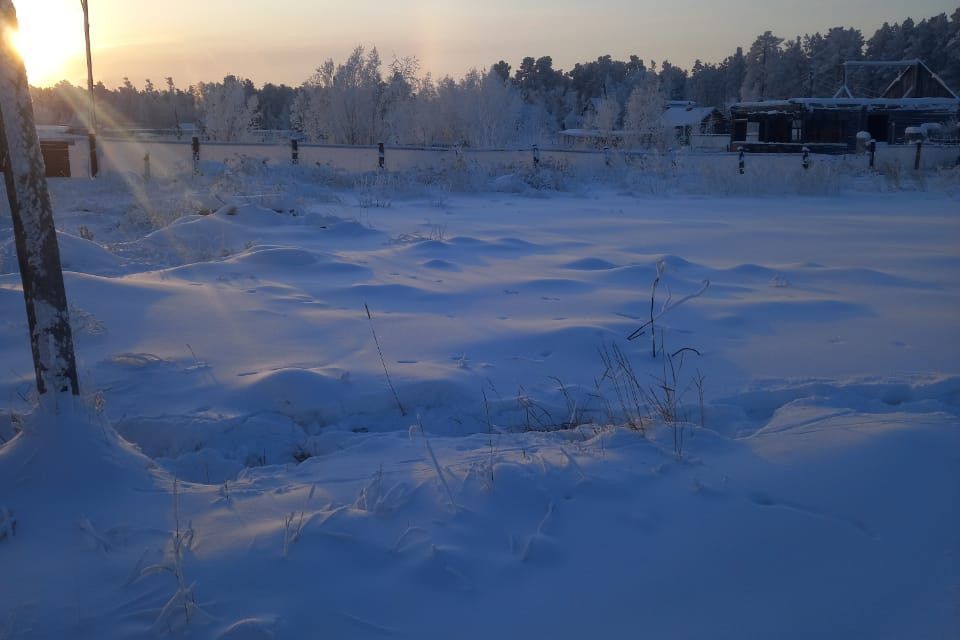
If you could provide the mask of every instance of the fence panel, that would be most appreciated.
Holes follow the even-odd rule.
[[[620,166],[659,172],[676,170],[738,173],[738,154],[734,152],[713,152],[684,149],[668,153],[551,149],[542,149],[537,152],[542,167],[597,174]],[[441,171],[461,161],[490,173],[501,171],[534,170],[534,149],[501,150],[388,147],[384,151],[384,168],[388,171]],[[155,176],[171,176],[191,172],[192,158],[189,141],[149,141],[126,139],[100,139],[99,144],[103,170],[142,174],[145,154],[150,154],[151,173]],[[343,146],[299,144],[299,164],[314,164],[349,174],[360,174],[378,170],[379,155],[377,146]],[[200,161],[221,163],[246,158],[274,165],[292,165],[290,143],[221,143],[201,142]],[[803,164],[801,154],[785,154],[747,153],[745,157],[745,174],[761,168],[766,171],[792,171]],[[916,154],[916,145],[894,145],[878,144],[876,154],[877,170],[895,166],[900,170],[913,170]],[[927,144],[922,146],[920,166],[922,170],[956,166],[960,157],[960,146]],[[851,168],[869,168],[868,154],[850,154],[837,156],[815,155],[812,159],[814,164],[828,162]],[[76,144],[71,146],[71,163],[74,176],[88,175],[88,161],[83,159],[87,144],[79,138]]]

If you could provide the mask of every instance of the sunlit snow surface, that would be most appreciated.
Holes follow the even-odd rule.
[[[77,413],[15,417],[31,408],[32,370],[9,218],[0,222],[0,397],[5,398],[0,439],[28,430],[0,453],[0,637],[381,638],[609,637],[952,638],[960,631],[960,190],[947,184],[883,192],[862,181],[817,197],[649,196],[605,186],[578,186],[567,191],[470,192],[390,183],[374,192],[306,170],[212,175],[143,185],[137,178],[57,181],[52,186],[85,399]],[[650,334],[626,341],[647,319],[658,261],[663,265],[654,310],[710,286],[657,320],[656,337],[675,357],[685,440],[678,460],[672,426],[645,415],[644,433],[620,427],[636,404],[614,385],[601,353],[622,352],[648,394],[664,381],[664,354],[652,359]],[[112,438],[108,426],[139,448],[144,458]],[[703,375],[703,411],[694,380]]]

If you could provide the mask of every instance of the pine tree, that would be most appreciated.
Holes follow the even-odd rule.
[[[781,53],[780,44],[784,41],[768,31],[756,38],[745,58],[745,72],[741,92],[744,100],[763,100],[769,97],[769,86],[771,70],[778,64]]]
[[[805,39],[804,46],[811,65],[812,77],[812,97],[832,97],[842,85],[842,66],[844,62],[863,58],[864,39],[860,31],[852,28],[835,27],[828,30],[825,36],[817,33]]]
[[[789,41],[773,64],[768,77],[767,97],[784,99],[805,96],[808,91],[808,80],[810,72],[809,61],[803,49],[799,35],[795,40]]]

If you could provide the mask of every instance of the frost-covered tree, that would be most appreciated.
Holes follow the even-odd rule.
[[[206,137],[215,141],[239,141],[245,139],[255,125],[258,103],[255,95],[249,95],[244,82],[236,77],[231,75],[225,77],[222,83],[202,83],[195,88],[194,93],[197,111]]]
[[[745,57],[745,72],[741,92],[742,100],[762,100],[769,97],[769,88],[770,72],[778,62],[781,53],[780,46],[783,40],[767,31],[756,39]]]
[[[322,108],[331,141],[343,144],[364,145],[377,143],[382,132],[381,103],[383,88],[381,72],[381,60],[376,47],[366,52],[363,46],[357,46],[343,64],[335,65],[332,59],[327,60],[307,83],[308,88],[319,89],[323,99],[311,101],[314,106]]]
[[[619,101],[613,96],[606,96],[594,100],[591,109],[588,113],[586,120],[587,127],[599,132],[605,137],[609,138],[614,130],[616,130],[623,110]]]
[[[662,89],[661,79],[652,73],[648,73],[642,81],[636,85],[627,103],[624,121],[624,127],[630,134],[631,139],[636,143],[657,147],[662,147],[666,141],[666,132],[662,124],[662,119],[666,104],[666,99]]]
[[[439,144],[441,137],[439,111],[438,88],[431,75],[427,75],[418,81],[416,93],[404,104],[407,110],[406,123],[407,128],[402,141],[414,144],[425,145]]]
[[[475,108],[469,111],[471,145],[481,147],[500,147],[509,146],[515,142],[520,128],[523,104],[520,94],[509,82],[504,82],[496,72],[491,72],[475,75],[464,83],[466,91],[476,95]]]
[[[497,71],[484,72],[473,69],[459,82],[447,77],[441,79],[432,100],[418,100],[418,108],[427,111],[433,119],[433,131],[434,141],[444,144],[463,144],[475,147],[495,148],[515,145],[518,141],[523,117],[523,101],[518,90]]]
[[[529,57],[524,58],[513,79],[513,83],[520,91],[527,108],[527,122],[530,127],[535,119],[539,121],[541,130],[546,133],[553,133],[561,126],[569,111],[567,98],[570,93],[570,79],[568,75],[553,67],[553,60],[551,56],[542,56],[536,59]],[[549,117],[543,118],[544,113]]]
[[[420,62],[414,57],[395,58],[389,66],[389,76],[383,87],[380,106],[384,140],[399,144],[412,142],[411,136],[417,103],[414,99],[420,84],[417,74]]]

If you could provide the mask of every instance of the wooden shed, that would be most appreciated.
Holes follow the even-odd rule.
[[[73,176],[70,158],[70,147],[76,143],[76,138],[67,127],[41,125],[37,127],[39,140],[46,171],[46,176],[50,178],[68,178]],[[0,155],[0,169],[6,166],[6,158]]]

